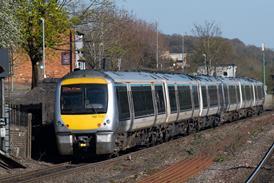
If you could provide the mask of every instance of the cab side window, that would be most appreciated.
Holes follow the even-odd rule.
[[[116,90],[117,100],[119,115],[119,119],[120,121],[124,120],[128,120],[130,117],[129,105],[128,98],[127,87],[125,86],[116,86]]]

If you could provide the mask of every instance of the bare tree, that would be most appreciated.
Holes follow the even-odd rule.
[[[206,64],[210,66],[212,65],[216,65],[222,63],[223,63],[226,58],[226,57],[231,51],[231,47],[229,43],[224,40],[221,36],[222,32],[220,28],[215,22],[216,21],[205,21],[204,25],[199,25],[195,24],[192,30],[193,34],[197,39],[194,46],[193,60],[198,64],[205,61],[207,62]]]
[[[156,51],[156,30],[155,25],[138,19],[126,10],[120,10],[113,5],[100,8],[102,9],[97,9],[98,13],[93,13],[98,16],[93,16],[86,20],[88,22],[93,22],[86,25],[83,29],[85,32],[86,41],[85,42],[85,56],[89,64],[94,68],[100,68],[100,65],[102,58],[106,58],[109,65],[108,69],[128,69],[155,68],[156,60],[155,61]],[[159,34],[159,47],[160,53],[163,49],[164,42],[162,36]],[[118,65],[122,61],[121,67]]]

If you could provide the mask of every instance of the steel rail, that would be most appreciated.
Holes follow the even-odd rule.
[[[248,179],[244,182],[249,183],[253,182],[260,171],[262,167],[267,161],[271,156],[274,150],[274,143],[273,143],[268,150],[263,158],[257,166],[256,168],[248,178]]]
[[[30,182],[38,182],[44,180],[48,180],[49,178],[62,176],[77,172],[81,172],[86,170],[88,169],[106,166],[106,167],[111,166],[117,162],[121,160],[125,160],[126,159],[130,156],[145,154],[149,152],[154,152],[158,145],[149,148],[139,149],[138,148],[128,153],[128,151],[122,152],[123,153],[119,156],[115,158],[105,160],[97,162],[90,163],[76,164],[71,164],[71,162],[68,162],[49,167],[32,171],[26,172],[18,175],[18,174],[1,177],[0,176],[0,181],[1,183],[8,182],[6,183],[15,182],[19,182],[23,183]],[[181,140],[181,138],[177,138],[167,142],[161,143],[161,145],[168,143],[176,143],[176,142]],[[245,120],[247,119],[242,119]],[[241,121],[243,120],[238,120]]]
[[[44,174],[45,172],[56,171],[57,171],[65,167],[72,166],[67,162],[48,167],[27,172],[21,174],[11,175],[0,177],[0,182],[6,182],[17,181],[17,182],[22,179],[28,178],[36,175],[36,176]]]

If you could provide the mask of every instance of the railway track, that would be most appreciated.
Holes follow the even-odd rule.
[[[24,183],[39,182],[44,180],[48,180],[48,178],[56,177],[64,175],[67,175],[71,173],[80,172],[88,169],[95,168],[100,167],[98,166],[104,165],[104,167],[109,166],[111,166],[114,161],[112,160],[114,159],[110,159],[105,161],[100,162],[85,164],[87,163],[83,164],[76,165],[68,163],[64,163],[49,167],[33,171],[28,172],[21,174],[10,176],[8,176],[0,178],[0,182],[3,183],[17,182],[18,183]]]
[[[133,156],[138,153],[147,153],[155,151],[153,149],[157,146],[154,146],[150,148],[141,149],[137,151],[134,151],[130,153],[126,153],[120,156],[114,158],[101,161],[97,162],[90,163],[72,164],[68,162],[56,165],[41,169],[28,172],[20,174],[6,176],[4,177],[0,177],[0,182],[3,183],[9,183],[13,182],[20,183],[25,183],[40,182],[45,180],[49,180],[49,178],[58,177],[64,176],[73,173],[81,172],[86,171],[91,169],[102,168],[102,166],[105,170],[112,167],[114,163],[121,161],[121,160],[130,159],[129,157]]]
[[[146,178],[140,181],[139,183],[148,183],[146,182],[155,183],[164,182],[175,183],[179,183],[187,181],[189,177],[190,177],[196,174],[200,171],[208,167],[212,164],[213,160],[213,158],[212,157],[200,156],[201,157],[196,157],[192,159],[186,160],[181,161],[166,168],[161,171],[158,172],[153,175]]]
[[[135,155],[142,156],[148,153],[154,153],[158,146],[154,146],[149,148],[139,149],[136,151],[132,151],[129,153],[125,153],[118,157],[97,162],[90,163],[72,164],[69,162],[56,165],[41,169],[19,174],[11,175],[3,177],[0,177],[0,182],[3,183],[19,182],[23,183],[30,182],[40,182],[48,180],[51,178],[60,177],[74,173],[83,172],[89,171],[93,169],[102,168],[105,170],[112,167],[116,163],[120,161],[130,160],[132,155],[133,158]],[[173,166],[173,165],[169,168],[165,169],[155,176],[151,177],[147,177],[154,183],[157,177],[161,177],[163,181],[168,180],[174,180],[174,182],[181,182],[181,180],[185,180],[195,174],[211,165],[212,161],[212,157],[201,156],[199,157],[194,157],[193,159],[180,161]],[[182,138],[172,140],[172,143],[175,143]]]
[[[274,143],[273,143],[268,150],[260,162],[257,166],[256,168],[248,178],[246,181],[246,183],[250,183],[255,181],[256,178],[262,170],[262,169],[269,159],[270,159],[274,152]]]

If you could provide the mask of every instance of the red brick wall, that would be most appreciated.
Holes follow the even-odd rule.
[[[32,73],[31,63],[28,55],[22,51],[19,51],[14,54],[13,59],[13,78],[14,82],[19,83],[25,84],[29,84],[31,83]],[[51,50],[53,49],[47,49],[46,52],[46,58],[45,62],[46,68],[46,76],[49,78],[58,78],[62,77],[70,71],[70,66],[68,65],[62,65],[61,60],[61,51]],[[74,62],[73,65],[74,67]]]

